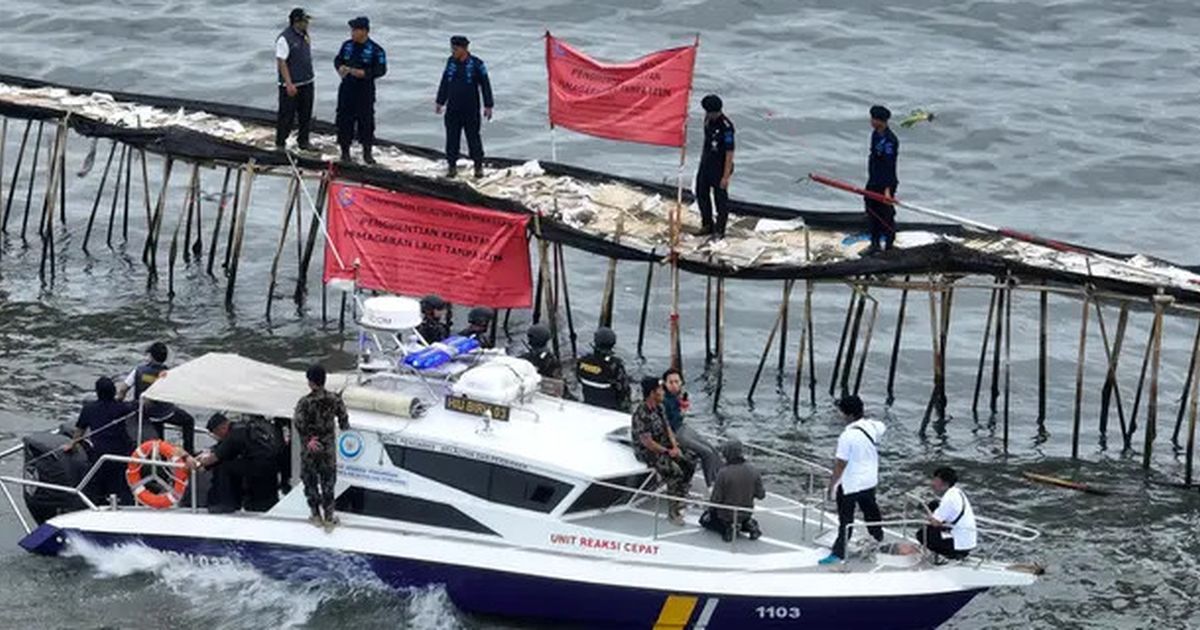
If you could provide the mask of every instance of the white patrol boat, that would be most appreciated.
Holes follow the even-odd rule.
[[[79,538],[100,545],[139,543],[165,551],[247,561],[268,575],[290,580],[321,576],[326,563],[351,561],[396,588],[442,584],[456,607],[470,613],[586,627],[739,628],[787,626],[858,628],[928,628],[938,626],[988,587],[1027,586],[1037,579],[1028,569],[997,561],[994,554],[1037,538],[1036,530],[979,518],[981,546],[968,560],[939,564],[926,557],[870,553],[833,568],[818,566],[836,532],[836,519],[812,490],[823,489],[828,472],[817,465],[764,448],[755,459],[763,467],[783,467],[809,495],[793,499],[772,493],[755,509],[763,537],[728,542],[697,524],[706,496],[693,491],[683,527],[670,524],[657,478],[633,456],[629,443],[629,416],[541,393],[537,374],[527,362],[450,343],[412,346],[412,329],[420,320],[415,301],[387,296],[362,303],[364,348],[357,373],[343,378],[352,429],[339,433],[337,494],[341,524],[330,531],[314,527],[299,483],[267,513],[208,514],[196,487],[205,473],[163,487],[172,505],[164,509],[91,502],[82,491],[94,470],[76,484],[0,476],[0,488],[26,524],[8,488],[22,484],[28,497],[48,492],[68,495],[79,507],[27,528],[22,548],[53,556]],[[149,388],[142,398],[228,413],[288,419],[307,388],[303,374],[227,354],[209,354],[175,368]],[[181,462],[153,460],[144,455],[131,458],[104,457],[138,467],[183,470]],[[900,542],[921,522],[918,518],[887,521],[889,542]],[[297,440],[293,440],[293,473],[297,472]],[[331,374],[329,389],[343,387]]]

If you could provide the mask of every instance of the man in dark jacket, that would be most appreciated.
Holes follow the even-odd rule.
[[[436,113],[441,114],[445,109],[447,176],[453,179],[457,174],[457,162],[459,155],[461,136],[465,131],[470,157],[474,164],[474,174],[476,178],[482,177],[484,153],[481,137],[480,96],[482,95],[483,117],[491,121],[494,104],[492,91],[486,66],[482,60],[468,53],[469,41],[465,36],[457,35],[451,38],[452,54],[447,61],[436,98]]]
[[[735,130],[731,120],[722,112],[723,102],[716,94],[709,94],[702,99],[701,103],[705,112],[704,129],[704,144],[701,149],[701,156],[696,178],[696,201],[701,213],[703,233],[718,239],[724,238],[728,217],[728,189],[734,168]]]
[[[720,533],[726,542],[732,542],[736,530],[748,535],[751,540],[761,537],[761,531],[752,511],[755,499],[764,499],[766,495],[760,472],[745,460],[741,442],[734,438],[721,446],[727,464],[722,467],[712,488],[710,499],[712,503],[748,508],[744,511],[738,510],[735,517],[734,510],[718,508],[708,508],[700,518],[701,525],[708,529]]]
[[[614,354],[613,350],[617,339],[614,331],[606,327],[601,327],[594,332],[593,352],[579,358],[576,364],[576,376],[582,391],[584,402],[588,404],[621,411],[628,411],[630,396],[629,379],[622,359]]]
[[[116,400],[123,401],[128,393],[132,390],[135,403],[140,401],[142,394],[155,382],[167,374],[168,347],[162,342],[156,342],[147,348],[147,361],[133,370],[117,388]],[[146,403],[143,411],[145,419],[149,420],[156,432],[159,439],[165,439],[165,425],[170,424],[181,429],[184,449],[189,453],[194,452],[195,419],[188,412],[169,403],[151,401]]]
[[[442,341],[450,336],[450,328],[446,320],[447,304],[443,298],[436,294],[429,294],[420,299],[420,307],[422,315],[422,323],[415,329],[425,342],[430,344]]]
[[[885,107],[876,104],[870,108],[871,125],[873,129],[870,142],[867,190],[889,197],[895,196],[898,185],[897,166],[899,147],[899,140],[887,125],[892,113]],[[864,201],[871,242],[867,253],[872,254],[892,248],[896,231],[894,206],[868,197]]]
[[[80,441],[89,440],[91,447],[88,452],[90,462],[93,466],[105,454],[129,456],[135,447],[128,433],[124,419],[136,413],[136,407],[129,403],[116,400],[116,385],[107,377],[102,377],[95,382],[96,400],[86,403],[81,410],[75,428],[73,439],[65,448],[69,453]],[[124,474],[127,464],[109,460],[99,470],[85,490],[90,499],[99,504],[106,501],[108,496],[116,495],[121,504],[129,505],[134,502]]]
[[[342,78],[339,88],[336,120],[338,131],[338,143],[341,149],[341,161],[351,161],[350,148],[356,135],[363,148],[363,161],[368,164],[375,164],[372,151],[375,126],[374,108],[376,92],[375,80],[385,75],[388,71],[385,50],[369,37],[370,23],[368,18],[360,16],[350,20],[351,38],[343,43],[334,59],[334,67]]]
[[[267,512],[278,501],[278,454],[282,446],[277,439],[275,428],[262,417],[235,423],[222,414],[216,413],[207,421],[207,430],[219,441],[212,450],[196,458],[198,464],[212,470],[213,478],[208,497],[208,511],[212,513],[229,513],[245,507],[246,511]]]
[[[492,324],[495,317],[494,309],[483,306],[472,308],[468,315],[468,326],[457,333],[460,336],[474,338],[479,342],[481,348],[489,349],[494,347],[494,340],[491,333]]]
[[[294,8],[289,15],[289,26],[276,38],[275,55],[279,86],[278,113],[275,145],[277,149],[284,150],[294,122],[298,121],[298,145],[301,150],[309,151],[313,149],[310,143],[311,122],[314,99],[314,72],[312,63],[311,42],[308,31],[310,17],[303,8]]]
[[[532,363],[542,377],[561,380],[562,373],[560,360],[548,346],[551,338],[549,327],[544,324],[533,324],[527,331],[528,350],[519,357]]]

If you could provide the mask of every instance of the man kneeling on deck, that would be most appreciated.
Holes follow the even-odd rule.
[[[752,541],[761,537],[761,531],[752,511],[755,499],[765,499],[765,491],[760,472],[744,459],[742,443],[734,438],[720,447],[726,463],[720,470],[713,485],[710,499],[712,503],[748,508],[744,511],[737,509],[735,518],[734,510],[710,507],[701,515],[700,524],[707,529],[720,533],[726,542],[732,542],[738,530],[747,534]]]
[[[686,497],[691,478],[694,473],[694,466],[683,456],[664,414],[663,405],[664,390],[660,380],[654,377],[644,377],[641,384],[643,400],[632,416],[631,429],[634,452],[637,459],[653,468],[666,487],[666,493],[676,497]],[[673,524],[682,525],[684,504],[682,500],[670,501],[668,516]]]
[[[941,467],[933,472],[931,484],[935,492],[939,493],[941,498],[930,503],[931,512],[927,518],[928,524],[916,532],[915,537],[928,549],[942,557],[956,560],[966,558],[977,543],[976,523],[973,510],[962,490],[956,486],[958,479],[957,471],[950,467]],[[906,554],[919,553],[919,548],[910,545],[901,551]]]

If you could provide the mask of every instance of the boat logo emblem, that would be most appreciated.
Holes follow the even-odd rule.
[[[362,454],[363,448],[363,440],[361,434],[351,431],[343,433],[339,438],[338,443],[338,450],[344,459],[353,460],[357,458]]]

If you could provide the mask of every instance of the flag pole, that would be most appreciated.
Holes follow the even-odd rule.
[[[682,372],[680,335],[679,330],[679,304],[680,280],[678,260],[679,254],[678,250],[682,220],[683,206],[683,175],[686,164],[688,116],[685,116],[683,141],[680,150],[680,158],[677,174],[677,188],[676,203],[671,216],[671,258],[672,306],[670,322],[671,365]],[[692,79],[688,87],[687,102],[690,110],[690,102],[694,73],[696,54],[693,54]],[[696,33],[693,47],[698,50],[701,35]]]
[[[555,126],[550,108],[552,104],[553,100],[548,92],[547,109],[547,120],[549,124],[551,148],[551,161],[557,163],[558,159]],[[545,59],[547,71],[547,82],[548,90],[553,90],[553,86],[550,74],[550,42],[552,35],[548,28],[544,28],[545,50]]]

